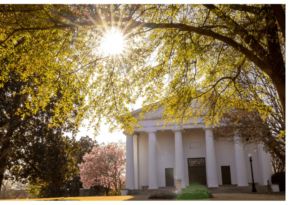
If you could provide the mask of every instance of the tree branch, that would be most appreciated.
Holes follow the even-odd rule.
[[[259,15],[261,11],[261,9],[257,7],[244,5],[232,4],[228,5],[225,6],[227,6],[231,9],[234,10],[242,11],[251,13],[257,15]]]
[[[274,12],[274,14],[277,20],[280,27],[280,29],[283,34],[283,35],[285,39],[285,13],[281,5],[277,4],[271,4],[271,6]]]
[[[228,25],[230,26],[234,33],[237,33],[250,47],[250,48],[254,50],[261,59],[264,59],[268,54],[266,50],[259,44],[254,36],[250,35],[247,30],[246,30],[237,23],[229,16],[225,14],[217,7],[213,5],[209,4],[204,4],[204,6],[213,11],[215,15],[216,15],[221,19]]]
[[[15,29],[12,33],[11,32],[5,40],[1,42],[0,46],[4,47],[1,45],[3,44],[14,34],[20,31],[29,31],[42,30],[57,29],[71,28],[72,26],[72,28],[76,26],[66,25],[55,25],[57,26],[43,27],[29,28],[25,28]]]

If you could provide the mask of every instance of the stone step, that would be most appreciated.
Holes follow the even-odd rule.
[[[239,187],[234,185],[230,186],[222,186],[214,188],[209,188],[206,186],[200,186],[202,187],[196,186],[187,186],[187,188],[185,188],[184,187],[183,192],[192,192],[198,189],[198,190],[205,189],[209,191],[211,193],[252,193],[252,186],[243,187]],[[147,195],[159,192],[160,193],[166,193],[175,192],[177,188],[173,187],[159,187],[159,189],[143,189],[133,190],[129,190],[128,195]],[[268,187],[266,186],[259,186],[257,185],[255,186],[258,193],[264,193],[268,192]]]
[[[159,192],[160,193],[168,193],[173,192],[177,189],[175,188],[166,188],[160,189],[161,188],[157,189],[146,189],[142,190],[144,189],[130,190],[128,191],[128,195],[147,195]]]
[[[246,187],[223,187],[211,188],[207,188],[207,190],[211,193],[251,193],[252,191],[252,186],[248,186]],[[263,193],[268,192],[268,187],[266,186],[256,186],[256,189],[258,193]]]
[[[221,185],[221,186],[214,188],[209,188],[206,186],[187,186],[187,188],[183,189],[186,192],[192,192],[196,190],[206,189],[211,193],[248,193],[252,192],[252,186],[243,187],[239,187],[236,185]],[[261,186],[255,185],[257,192],[262,193],[268,192],[268,187],[266,186]]]

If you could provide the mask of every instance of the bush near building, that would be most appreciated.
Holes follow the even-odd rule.
[[[285,191],[285,172],[278,172],[276,173],[271,176],[271,180],[273,184],[279,184],[279,190],[281,191]]]

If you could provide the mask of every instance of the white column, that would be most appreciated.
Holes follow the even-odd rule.
[[[237,173],[237,178],[238,186],[249,186],[248,181],[246,167],[246,163],[244,153],[243,144],[239,142],[239,138],[236,134],[234,137],[235,149],[236,171]]]
[[[138,184],[139,173],[138,168],[139,170],[139,166],[138,159],[139,161],[138,154],[138,148],[139,150],[138,143],[138,134],[134,133],[133,136],[133,143],[134,153],[133,151],[134,157],[134,180],[135,184],[134,188],[137,189],[139,189],[139,182]]]
[[[134,163],[133,146],[133,136],[131,135],[126,134],[128,133],[123,132],[126,136],[126,185],[126,189],[134,189]]]
[[[158,189],[157,172],[157,166],[156,149],[157,140],[156,137],[156,131],[147,131],[148,135],[149,151],[149,188],[147,189]]]
[[[261,169],[261,176],[262,182],[261,180],[261,185],[268,185],[267,182],[267,180],[269,180],[271,184],[271,177],[273,173],[272,168],[271,162],[271,158],[270,154],[265,152],[263,149],[263,144],[260,144],[258,149],[258,153],[260,162]]]
[[[212,128],[204,128],[205,132],[206,146],[206,168],[207,182],[207,186],[210,187],[218,187],[217,170],[215,154],[214,147],[214,142],[213,137]]]
[[[182,134],[182,130],[173,130],[173,131],[175,134],[175,178],[176,180],[181,179],[181,188],[186,188],[184,168],[184,158],[183,151]],[[177,186],[177,182],[176,185]],[[177,188],[179,187],[175,187]]]

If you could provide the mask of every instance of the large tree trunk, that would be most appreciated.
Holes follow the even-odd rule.
[[[2,184],[4,177],[4,172],[2,173],[0,173],[0,193],[1,195],[2,188]],[[0,169],[1,171],[1,167]],[[4,195],[4,197],[5,197],[5,196]]]
[[[271,78],[277,90],[281,104],[283,112],[283,119],[285,123],[286,107],[285,103],[286,97],[285,88],[286,90],[285,83],[285,75],[281,73],[276,74],[278,75],[274,74],[274,76],[271,76]]]
[[[7,155],[4,153],[8,150],[5,149],[5,145],[4,144],[0,150],[0,192],[1,194],[2,183],[4,179],[4,175],[6,168]]]
[[[268,50],[269,52],[266,58],[267,63],[271,69],[273,71],[269,74],[269,76],[272,80],[274,85],[277,90],[281,104],[283,112],[283,118],[285,123],[285,120],[285,86],[285,64],[278,37],[278,28],[276,24],[276,19],[274,15],[273,16],[271,7],[266,7],[265,10],[267,12],[266,21],[266,26],[267,30],[266,31],[268,36],[267,40]]]

